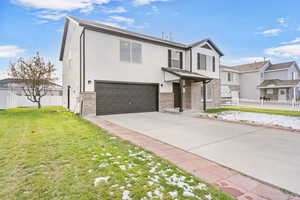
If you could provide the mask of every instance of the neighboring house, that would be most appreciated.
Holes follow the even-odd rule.
[[[0,109],[5,109],[9,108],[22,107],[36,106],[35,104],[29,101],[26,97],[24,92],[22,88],[23,88],[24,84],[16,83],[15,79],[8,78],[0,80]],[[54,83],[51,83],[47,88],[47,95],[43,97],[41,101],[42,105],[43,106],[47,106],[62,105],[62,86],[59,85]]]
[[[230,67],[226,66],[221,66],[221,77],[222,93],[222,97],[233,97],[232,93],[238,92],[240,100],[241,99],[258,100],[262,98],[266,100],[284,101],[296,99],[300,98],[300,71],[298,66],[296,62],[289,62],[283,63],[273,64],[269,61],[264,62],[258,62]]]
[[[186,109],[200,110],[206,108],[206,102],[208,107],[219,107],[220,101],[219,59],[223,54],[210,39],[202,40],[191,45],[187,45],[161,39],[97,23],[71,17],[66,17],[60,59],[63,63],[63,105],[72,111],[86,115],[125,113],[166,110],[174,107],[182,111]]]

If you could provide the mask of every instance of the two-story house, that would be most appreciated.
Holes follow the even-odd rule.
[[[191,45],[187,45],[133,32],[102,24],[67,16],[65,24],[60,59],[63,63],[63,106],[75,112],[79,112],[85,115],[95,115],[155,111],[161,111],[176,107],[180,112],[187,109],[200,110],[209,107],[218,107],[220,103],[220,81],[219,60],[223,54],[213,42],[208,39],[197,42]]]
[[[273,64],[269,61],[259,62],[229,67],[227,66],[221,66],[221,77],[222,93],[222,97],[233,97],[232,93],[238,92],[239,99],[252,100],[260,100],[260,99],[281,101],[294,100],[300,98],[300,78],[299,74],[300,70],[296,62],[287,62],[283,63]]]

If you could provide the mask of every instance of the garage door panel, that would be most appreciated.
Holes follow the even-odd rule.
[[[137,84],[121,83],[97,82],[95,87],[96,91],[96,95],[97,115],[112,114],[128,113],[141,112],[149,112],[158,110],[158,85],[154,84]]]

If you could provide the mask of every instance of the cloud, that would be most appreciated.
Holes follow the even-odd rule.
[[[289,45],[285,45],[277,47],[271,48],[266,49],[265,52],[266,54],[275,56],[285,58],[300,58],[300,44],[291,44]]]
[[[122,16],[118,16],[114,15],[116,16],[110,16],[110,19],[116,22],[119,22],[129,24],[129,25],[134,23],[136,21],[132,18],[127,18]]]
[[[150,11],[145,14],[150,15],[160,14],[160,12],[157,6],[151,6],[151,11]]]
[[[222,63],[226,65],[234,65],[245,64],[257,62],[261,62],[265,60],[269,60],[271,58],[257,57],[243,57],[241,58],[226,58],[222,59]]]
[[[1,46],[0,44],[0,58],[3,58],[16,57],[18,54],[23,53],[27,50],[18,47],[14,45],[3,45]]]
[[[263,35],[268,36],[277,36],[283,31],[280,29],[270,29],[260,32],[257,33]]]
[[[281,42],[281,44],[290,44],[299,43],[300,41],[300,37],[297,37],[296,39],[286,42]]]
[[[112,14],[113,13],[125,13],[128,11],[126,9],[120,6],[119,6],[115,8],[103,8],[102,11],[106,13]]]
[[[126,27],[121,25],[120,24],[115,22],[101,21],[97,21],[95,22],[110,26],[118,28],[126,29]]]
[[[58,21],[59,20],[62,18],[66,17],[68,15],[65,13],[51,13],[47,14],[38,14],[37,17],[45,19]]]
[[[25,7],[40,9],[44,9],[65,11],[69,11],[77,9],[84,9],[82,10],[89,8],[90,10],[92,6],[96,4],[105,4],[110,2],[112,0],[10,0],[14,3]]]
[[[288,27],[287,20],[287,18],[281,17],[282,18],[278,18],[277,21],[280,25],[284,27]]]
[[[136,6],[148,5],[154,2],[167,2],[172,0],[134,0],[133,4]]]

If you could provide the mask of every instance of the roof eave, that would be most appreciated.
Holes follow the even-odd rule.
[[[192,48],[202,43],[209,42],[218,53],[221,57],[224,56],[223,52],[219,49],[215,43],[210,39],[204,39],[206,40],[202,40],[194,43],[189,46],[189,48]]]
[[[60,53],[59,60],[60,61],[64,60],[63,59],[65,47],[65,45],[68,29],[69,23],[69,19],[67,16],[65,21],[64,28],[63,36],[62,40]]]

